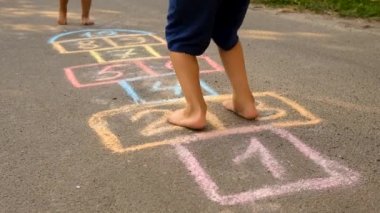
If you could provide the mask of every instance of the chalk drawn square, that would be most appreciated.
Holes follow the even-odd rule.
[[[256,120],[256,125],[265,125],[270,124],[277,127],[290,127],[297,126],[312,125],[320,123],[321,119],[309,111],[304,107],[299,104],[295,101],[274,92],[260,92],[258,93],[252,93],[255,97],[257,110],[259,111],[259,116]],[[231,95],[220,95],[218,96],[207,97],[207,102],[211,104],[210,110],[219,111],[223,110],[222,103],[227,100],[231,99]],[[238,121],[240,126],[250,125],[252,121],[241,119],[230,113],[225,116],[220,116],[220,120],[225,123],[231,123],[231,119]],[[218,108],[213,109],[212,106],[217,106]],[[238,125],[235,122],[234,126]]]
[[[93,50],[98,50],[114,48],[114,45],[103,38],[84,38],[80,39],[76,39],[60,41],[53,43],[54,48],[63,54],[89,52]]]
[[[181,106],[181,104],[175,103],[169,104],[162,104],[130,105],[120,108],[97,113],[89,119],[89,126],[97,133],[105,147],[115,153],[125,153],[138,151],[155,147],[169,145],[174,138],[185,137],[192,134],[192,131],[187,129],[171,125],[167,121],[167,116],[173,109]],[[213,113],[208,113],[207,118],[209,121],[209,128],[216,129],[222,128],[221,123]]]
[[[166,123],[166,116],[169,111],[183,107],[184,103],[183,99],[175,101],[171,101],[166,103],[159,103],[128,105],[120,108],[99,112],[91,116],[89,120],[89,125],[98,135],[103,145],[108,149],[115,153],[128,153],[157,147],[186,142],[190,138],[197,137],[197,134],[193,134],[185,129],[172,126]],[[209,113],[208,118],[209,128],[205,130],[210,132],[243,126],[270,125],[277,127],[288,127],[318,124],[321,120],[320,119],[295,102],[285,97],[279,95],[273,92],[263,92],[261,93],[253,93],[258,101],[264,101],[267,99],[273,99],[289,108],[289,114],[279,114],[278,113],[260,117],[261,121],[248,121],[240,119],[229,112],[220,108],[223,101],[228,99],[231,95],[204,97],[209,106]],[[224,114],[233,116],[240,123],[232,123],[231,120],[224,120]],[[267,108],[264,103],[264,108],[259,109],[259,113],[272,110],[272,107]],[[286,119],[290,114],[295,116],[296,120]],[[141,136],[141,137],[132,138],[128,135]]]
[[[325,157],[321,154],[308,146],[299,139],[287,131],[269,126],[259,126],[257,127],[244,127],[197,134],[191,138],[186,138],[180,144],[177,140],[172,142],[177,154],[200,188],[209,199],[222,205],[233,205],[256,201],[268,198],[274,198],[280,196],[297,193],[304,191],[315,191],[333,188],[353,185],[359,181],[359,174],[340,164]],[[220,187],[213,179],[207,170],[187,147],[185,144],[198,143],[206,143],[211,140],[221,139],[231,136],[236,136],[248,134],[252,135],[253,146],[247,149],[247,152],[239,156],[232,161],[239,161],[239,158],[245,158],[247,153],[259,155],[262,164],[268,168],[274,176],[280,175],[282,168],[277,164],[274,156],[265,148],[265,144],[254,140],[255,136],[265,131],[269,131],[295,148],[304,158],[308,159],[323,170],[327,174],[323,177],[319,177],[285,181],[281,183],[266,184],[261,187],[258,187],[231,194],[222,194]]]
[[[98,86],[108,84],[113,84],[118,83],[121,79],[129,82],[138,81],[143,81],[149,79],[155,79],[167,76],[174,76],[175,74],[172,67],[171,62],[169,57],[159,57],[161,58],[141,59],[127,60],[119,62],[96,64],[82,65],[65,68],[65,72],[68,79],[74,87],[80,88]],[[215,61],[206,56],[199,56],[200,73],[210,73],[223,71],[223,67],[219,66]]]
[[[96,64],[92,64],[76,66],[65,68],[65,73],[67,78],[74,87],[79,88],[100,86],[101,85],[114,84],[121,80],[129,78],[134,78],[144,76],[148,76],[148,74],[144,72],[138,64],[132,61],[126,61],[121,63]]]
[[[130,47],[116,48],[103,50],[93,51],[90,52],[91,56],[95,58],[98,63],[115,62],[121,62],[126,60],[137,59],[145,59],[160,58],[161,54],[155,50],[153,46],[133,46],[135,47]]]
[[[91,87],[110,84],[115,84],[122,80],[126,79],[145,78],[152,76],[152,74],[145,72],[142,66],[143,62],[136,60],[134,61],[128,61],[111,63],[101,64],[92,64],[76,66],[69,67],[64,69],[67,78],[71,83],[74,87],[78,88]]]
[[[164,40],[156,36],[152,35],[125,35],[123,36],[107,37],[108,41],[113,43],[115,47],[127,47],[143,45],[155,45],[160,44],[165,45],[166,43]]]
[[[54,36],[49,39],[48,43],[52,44],[56,42],[57,42],[82,39],[101,38],[105,38],[121,36],[145,35],[153,35],[153,33],[144,31],[133,30],[123,29],[83,29],[81,30],[64,32]]]
[[[158,103],[162,103],[170,101],[174,101],[183,98],[183,94],[182,89],[175,75],[162,75],[155,78],[147,78],[143,80],[138,81],[134,81],[128,82],[128,80],[120,81],[119,83],[126,93],[132,100],[133,102],[137,104]],[[203,95],[210,96],[215,96],[219,94],[216,91],[204,81],[200,79],[200,83]]]

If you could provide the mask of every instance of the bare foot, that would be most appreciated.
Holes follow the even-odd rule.
[[[173,112],[168,118],[168,122],[174,125],[184,127],[195,130],[200,130],[205,128],[207,122],[206,121],[206,116],[201,113],[195,113],[191,114],[185,109],[181,109]]]
[[[93,21],[89,18],[82,18],[82,25],[94,25],[95,24],[94,21]]]
[[[57,23],[60,25],[67,25],[67,21],[66,14],[64,12],[60,12],[59,15]]]
[[[250,102],[242,104],[237,103],[232,100],[228,100],[228,101],[223,102],[223,106],[227,109],[244,118],[250,120],[256,119],[258,117],[258,113],[256,109],[255,104],[254,102]]]

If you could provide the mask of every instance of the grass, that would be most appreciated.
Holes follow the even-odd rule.
[[[344,17],[372,18],[380,18],[380,0],[251,0],[252,3],[258,3],[272,6],[276,7],[285,6],[294,6],[298,9],[302,10],[307,9],[319,13],[329,13],[334,12]]]

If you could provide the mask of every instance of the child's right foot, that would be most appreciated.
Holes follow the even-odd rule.
[[[250,101],[242,102],[235,101],[233,100],[230,100],[223,102],[223,106],[227,109],[244,118],[249,120],[253,120],[257,118],[258,117],[258,113],[256,108],[254,100]]]
[[[168,122],[174,125],[175,125],[195,130],[200,130],[205,128],[207,122],[206,121],[206,116],[202,113],[195,113],[191,114],[185,109],[179,109],[181,110],[174,111],[168,118]]]
[[[83,16],[82,21],[82,25],[94,25],[95,24],[94,21],[93,21],[89,18],[84,18]]]

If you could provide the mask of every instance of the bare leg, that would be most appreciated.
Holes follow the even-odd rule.
[[[201,88],[199,80],[199,66],[196,57],[191,55],[185,54],[183,53],[171,52],[170,55],[177,78],[180,84],[186,100],[186,107],[182,109],[176,111],[171,114],[168,118],[168,122],[172,123],[172,124],[193,129],[203,129],[206,125],[206,115],[207,107],[203,97]]]
[[[57,21],[59,25],[66,25],[67,23],[67,8],[68,0],[60,0],[59,10],[59,14],[58,21]]]
[[[249,86],[245,67],[244,56],[242,48],[240,42],[231,49],[227,51],[220,49],[219,50],[220,55],[224,65],[227,74],[232,86],[233,91],[233,95],[232,100],[225,101],[223,104],[227,109],[232,111],[244,118],[249,119],[255,119],[258,115],[255,105],[255,101]]]
[[[90,18],[90,11],[92,0],[81,0],[82,8],[82,25],[93,25],[94,23]]]

